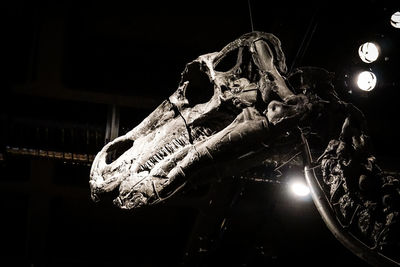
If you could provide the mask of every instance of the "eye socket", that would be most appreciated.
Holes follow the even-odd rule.
[[[236,77],[241,78],[245,78],[252,82],[257,82],[260,78],[259,72],[257,67],[253,60],[253,56],[248,47],[243,46],[233,50],[229,52],[221,59],[216,63],[215,70],[221,72],[230,72],[234,73]]]
[[[222,59],[220,59],[214,67],[214,71],[215,70],[219,72],[226,72],[230,70],[236,66],[238,57],[239,55],[239,48],[233,50],[228,52]]]
[[[185,89],[185,96],[188,101],[190,107],[192,107],[198,104],[205,103],[211,99],[214,94],[214,87],[209,78],[206,72],[204,71],[200,62],[195,61],[187,65],[182,77],[181,85],[187,81],[188,83]]]
[[[125,152],[130,149],[133,145],[134,141],[128,139],[116,143],[110,146],[107,150],[107,155],[105,160],[106,162],[106,164],[110,164],[116,160]]]

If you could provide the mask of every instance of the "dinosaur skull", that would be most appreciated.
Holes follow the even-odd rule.
[[[118,190],[120,195],[113,200],[118,207],[129,209],[154,204],[172,195],[189,182],[194,182],[219,175],[224,177],[261,162],[257,156],[261,146],[263,153],[278,154],[281,150],[272,152],[274,147],[282,143],[292,121],[296,121],[308,111],[307,99],[302,94],[296,95],[289,89],[282,75],[286,72],[285,58],[280,46],[280,42],[274,35],[260,32],[254,32],[244,35],[226,46],[219,52],[203,55],[186,65],[178,89],[141,123],[125,135],[118,138],[106,145],[97,155],[92,165],[90,182],[93,200],[97,200],[102,193]],[[233,58],[233,63],[227,69],[226,64]]]

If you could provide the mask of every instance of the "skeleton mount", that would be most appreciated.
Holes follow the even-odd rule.
[[[118,196],[113,200],[117,206],[124,209],[133,209],[156,204],[172,196],[182,188],[214,178],[216,173],[225,176],[233,175],[262,164],[272,158],[278,161],[300,144],[304,147],[304,161],[306,178],[312,189],[314,202],[329,229],[351,251],[371,264],[379,266],[388,265],[398,266],[400,261],[399,180],[394,177],[384,175],[371,152],[363,113],[354,106],[339,99],[332,84],[333,74],[319,68],[300,68],[288,74],[280,42],[274,35],[260,32],[251,32],[230,43],[219,52],[203,55],[186,65],[178,89],[135,128],[106,145],[97,155],[93,163],[90,175],[90,185],[93,200],[98,201],[102,195],[115,191]]]

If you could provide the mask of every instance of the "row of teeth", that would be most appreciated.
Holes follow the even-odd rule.
[[[162,147],[156,154],[151,157],[143,164],[139,167],[139,172],[144,171],[150,171],[155,165],[161,161],[166,157],[174,153],[176,150],[181,148],[189,144],[188,137],[185,135],[171,141],[171,142]]]
[[[212,130],[210,128],[200,127],[196,127],[191,131],[192,135],[192,137],[196,140],[202,140],[212,135]]]
[[[138,172],[145,171],[150,171],[155,165],[161,161],[166,157],[172,154],[177,150],[189,144],[189,138],[185,135],[175,139],[171,142],[162,147],[156,154],[151,157],[143,164],[139,168]],[[197,140],[202,140],[212,135],[212,130],[208,128],[201,127],[197,127],[192,130],[192,137]]]

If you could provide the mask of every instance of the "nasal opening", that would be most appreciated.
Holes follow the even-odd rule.
[[[106,164],[110,164],[116,160],[123,154],[133,146],[134,141],[129,139],[125,139],[125,140],[120,141],[113,144],[107,149],[106,154],[107,152],[106,159]]]

